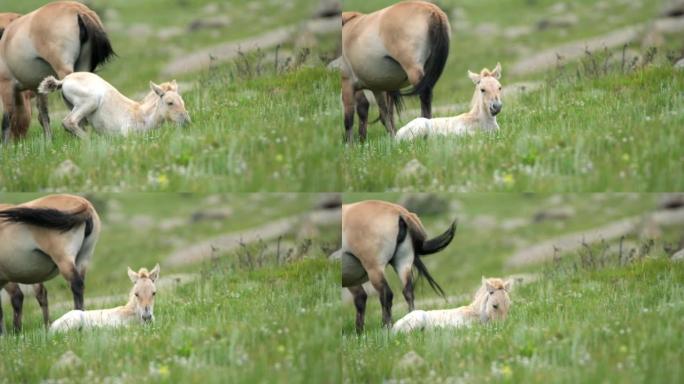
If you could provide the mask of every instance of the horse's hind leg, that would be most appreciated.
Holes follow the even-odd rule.
[[[414,289],[412,275],[413,260],[414,258],[413,250],[410,239],[406,238],[407,239],[397,245],[397,249],[394,257],[392,261],[392,265],[400,279],[403,287],[402,293],[406,301],[410,312],[414,310]]]
[[[358,285],[360,286],[348,287],[349,291],[352,293],[354,300],[354,304],[357,312],[356,319],[356,330],[357,334],[361,334],[363,331],[365,320],[365,313],[367,298],[367,294],[364,289],[362,285]]]
[[[42,310],[43,320],[45,328],[48,328],[49,324],[49,318],[48,297],[48,293],[43,283],[39,283],[33,285],[34,292],[37,300]]]
[[[83,310],[84,302],[84,281],[74,262],[74,258],[63,254],[59,254],[55,255],[51,255],[57,265],[61,275],[70,283],[70,287],[73,295],[74,303],[74,308],[78,310]]]
[[[353,139],[353,127],[354,123],[355,103],[354,87],[350,79],[342,78],[342,98],[344,110],[345,141],[348,143],[351,143]]]
[[[393,297],[393,293],[386,279],[382,270],[378,269],[379,270],[368,271],[369,279],[374,287],[378,292],[382,308],[383,318],[383,325],[387,327],[391,327],[392,320],[391,311]]]
[[[17,283],[10,283],[4,286],[10,297],[11,304],[14,312],[13,321],[14,331],[18,333],[21,331],[22,322],[23,306],[24,297],[22,291]]]
[[[86,132],[81,126],[82,120],[87,116],[94,112],[97,108],[97,104],[93,102],[88,103],[76,106],[65,118],[63,121],[63,125],[65,129],[69,132],[82,139],[86,137]]]
[[[381,122],[382,122],[390,136],[394,137],[396,132],[394,127],[393,112],[393,108],[391,108],[391,102],[389,102],[388,92],[382,92],[378,91],[373,93],[378,104]]]
[[[430,87],[422,92],[419,96],[421,104],[421,111],[422,117],[430,119],[432,117],[431,108],[433,92]]]
[[[359,117],[359,132],[362,143],[366,140],[367,135],[368,113],[370,104],[363,91],[356,91],[356,107],[357,113]]]
[[[1,336],[4,332],[5,334],[4,317],[2,307],[2,298],[1,300],[2,295],[0,295],[0,334]],[[3,285],[3,284],[4,283],[0,282],[0,290]]]
[[[45,138],[47,140],[52,140],[52,133],[51,129],[48,108],[48,96],[44,94],[38,94],[36,102],[39,115],[39,121],[43,129]]]

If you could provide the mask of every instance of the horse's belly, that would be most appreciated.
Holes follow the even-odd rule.
[[[342,283],[343,287],[351,287],[360,285],[368,281],[368,277],[367,273],[360,262],[357,258],[347,253],[343,253],[341,257],[342,275]]]
[[[33,90],[37,89],[38,85],[48,76],[55,76],[56,74],[47,62],[33,58],[35,59],[20,60],[16,59],[8,63],[14,77],[20,85],[20,89],[23,90],[29,89]]]
[[[391,91],[398,90],[409,85],[407,75],[401,66],[395,61],[388,57],[377,57],[365,60],[353,67],[353,72],[359,88],[369,89],[377,91]]]
[[[28,251],[0,254],[0,278],[10,281],[27,284],[31,284],[45,281],[51,279],[58,273],[58,269],[56,265],[48,256],[41,252],[36,250]]]

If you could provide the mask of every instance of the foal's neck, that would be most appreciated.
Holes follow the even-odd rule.
[[[498,125],[496,121],[496,117],[491,115],[483,104],[481,97],[481,91],[480,93],[476,87],[473,97],[471,101],[471,109],[468,113],[469,117],[478,124],[484,129],[498,128]]]
[[[133,124],[136,130],[140,130],[145,131],[159,124],[160,120],[159,107],[159,102],[158,98],[146,97],[141,102],[137,102],[134,113],[134,120],[135,124]]]

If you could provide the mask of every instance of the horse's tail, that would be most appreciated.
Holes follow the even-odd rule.
[[[451,34],[450,25],[446,16],[441,10],[437,8],[431,11],[430,18],[430,23],[428,27],[428,36],[430,47],[430,54],[424,66],[424,77],[409,91],[401,95],[408,96],[421,95],[432,90],[442,74],[445,67],[449,52],[449,47]]]
[[[39,84],[38,88],[38,92],[42,94],[48,94],[56,91],[62,88],[63,81],[59,80],[53,76],[48,76]]]
[[[87,204],[82,204],[84,205],[75,211],[70,212],[66,212],[51,208],[16,207],[0,211],[0,220],[13,223],[20,223],[66,232],[78,226],[85,224],[85,233],[84,237],[88,237],[92,233],[93,227],[93,215]]]
[[[422,261],[420,256],[432,254],[441,251],[450,243],[454,236],[456,228],[456,222],[453,223],[447,231],[437,237],[432,239],[428,239],[423,226],[419,218],[414,213],[400,214],[399,224],[401,233],[403,228],[407,228],[411,239],[414,251],[414,265],[419,275],[425,277],[432,288],[437,293],[444,297],[445,295],[440,285],[435,281]]]
[[[94,11],[86,8],[78,13],[78,21],[81,45],[85,44],[89,39],[91,42],[90,72],[94,72],[100,65],[105,63],[116,55],[111,45],[109,38],[99,17]]]

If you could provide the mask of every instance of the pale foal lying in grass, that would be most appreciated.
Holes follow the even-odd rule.
[[[396,322],[393,327],[393,333],[406,333],[417,330],[466,326],[478,321],[485,323],[491,320],[502,320],[506,318],[510,305],[509,293],[512,284],[511,280],[504,281],[498,278],[482,278],[482,285],[475,295],[474,301],[468,305],[453,309],[425,311],[421,310],[414,310]]]
[[[75,310],[68,312],[58,319],[50,326],[50,332],[59,332],[77,329],[99,327],[114,327],[136,323],[146,323],[154,320],[153,309],[156,292],[155,282],[159,276],[160,267],[158,263],[152,271],[142,268],[136,273],[128,267],[128,275],[134,285],[129,294],[129,300],[126,305],[109,309],[81,311]]]
[[[469,71],[468,76],[476,85],[469,112],[453,117],[434,118],[430,119],[420,117],[413,120],[397,132],[396,139],[400,141],[407,140],[412,140],[420,137],[458,135],[471,134],[478,130],[487,131],[495,131],[499,129],[496,116],[502,110],[501,93],[502,88],[499,82],[501,75],[501,65],[497,64],[494,70],[490,71],[485,68],[478,74]]]

